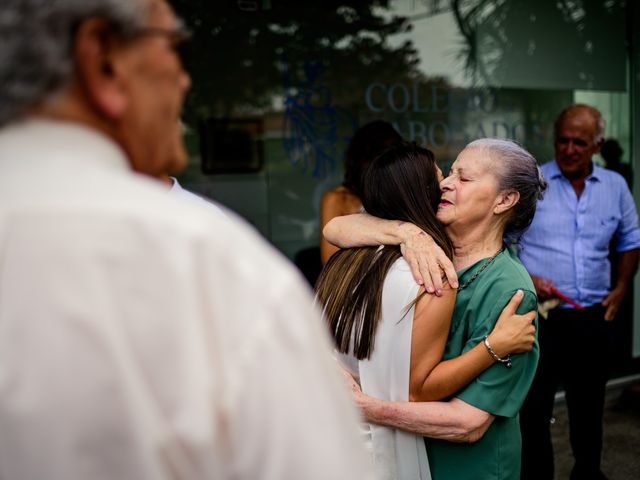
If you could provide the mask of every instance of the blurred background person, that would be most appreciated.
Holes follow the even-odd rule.
[[[624,152],[619,142],[613,138],[609,138],[604,141],[601,146],[600,153],[605,162],[605,168],[612,170],[622,175],[631,191],[633,188],[633,172],[630,164],[621,162]]]
[[[158,178],[178,172],[188,160],[177,122],[190,81],[175,50],[187,35],[165,0],[3,0],[0,15],[0,252],[0,478],[16,480],[145,479],[368,479],[367,460],[356,435],[357,420],[330,354],[330,342],[300,276],[246,225],[218,217],[210,209],[171,195]]]
[[[390,123],[382,120],[377,120],[366,124],[357,130],[351,140],[345,153],[344,172],[344,179],[342,185],[323,194],[320,206],[320,231],[334,217],[352,214],[360,212],[362,208],[362,195],[363,189],[362,180],[364,173],[370,162],[387,148],[402,141],[401,136]],[[324,238],[321,233],[320,250],[322,265],[326,264],[328,260],[338,249]]]

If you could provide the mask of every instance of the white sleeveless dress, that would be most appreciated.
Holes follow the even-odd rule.
[[[370,359],[359,361],[350,355],[338,354],[341,362],[360,382],[363,392],[377,398],[394,401],[408,401],[410,362],[411,342],[414,308],[406,309],[415,299],[419,288],[412,277],[409,267],[401,257],[393,265],[385,278],[382,301],[382,316],[376,333],[374,349]],[[370,424],[364,425],[367,444],[371,453],[377,478],[384,480],[430,480],[431,476],[423,437],[387,427]]]

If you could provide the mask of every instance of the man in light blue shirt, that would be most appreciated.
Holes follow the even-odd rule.
[[[570,419],[570,438],[575,461],[571,479],[604,479],[600,466],[602,444],[602,418],[607,369],[607,348],[608,322],[613,320],[625,296],[638,265],[638,249],[640,245],[640,232],[635,204],[624,179],[618,174],[595,165],[591,157],[600,150],[604,134],[604,122],[599,111],[589,106],[579,104],[566,108],[555,122],[555,159],[541,167],[549,186],[544,199],[538,202],[537,211],[531,226],[521,239],[519,256],[533,278],[540,301],[564,296],[570,299],[549,312],[548,319],[540,319],[539,338],[541,355],[536,378],[521,412],[523,444],[522,479],[553,480],[553,454],[549,428],[556,389],[561,383],[565,390]],[[619,257],[619,270],[614,286],[610,281],[609,246],[612,240]]]

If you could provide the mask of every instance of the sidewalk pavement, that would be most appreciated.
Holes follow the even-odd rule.
[[[629,385],[628,381],[610,382],[607,389],[604,417],[604,440],[602,464],[602,470],[609,480],[640,480],[640,383],[637,379],[634,384]],[[555,403],[554,414],[555,421],[551,427],[555,461],[555,480],[568,480],[573,463],[573,459],[569,441],[567,409],[564,400],[561,396]]]

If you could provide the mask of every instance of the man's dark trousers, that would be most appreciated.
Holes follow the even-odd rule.
[[[597,480],[605,478],[600,471],[602,444],[602,423],[605,389],[609,366],[609,348],[610,324],[604,320],[604,307],[596,305],[583,310],[557,308],[550,311],[547,319],[539,319],[539,332],[540,357],[538,369],[530,391],[520,412],[521,429],[523,433],[521,480],[552,480],[554,472],[550,427],[556,390],[560,385],[564,388],[569,415],[570,439],[575,461],[570,480]]]

